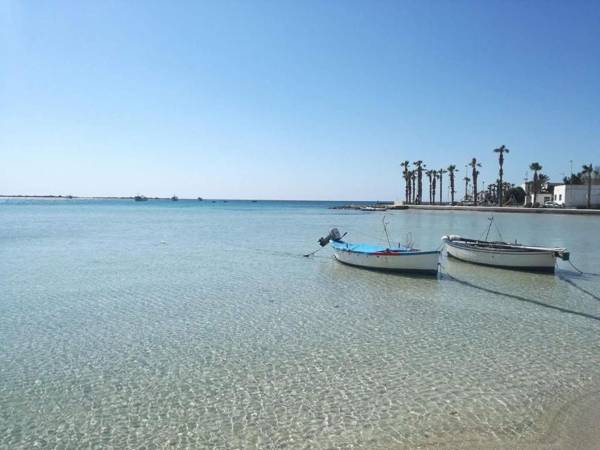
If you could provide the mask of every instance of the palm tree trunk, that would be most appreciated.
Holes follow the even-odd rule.
[[[533,186],[534,196],[533,200],[532,205],[535,206],[537,198],[538,188],[538,178],[537,171],[534,171],[534,175]]]
[[[430,176],[429,178],[429,204],[433,203],[432,202],[432,181]]]
[[[497,194],[498,200],[498,206],[502,207],[503,203],[503,177],[502,158],[500,161],[499,177],[499,181],[497,189],[498,190]]]
[[[474,169],[473,174],[473,201],[475,206],[477,206],[477,176],[476,169]]]
[[[418,172],[418,191],[417,200],[418,204],[421,204],[422,200],[422,170],[420,166],[419,165]]]

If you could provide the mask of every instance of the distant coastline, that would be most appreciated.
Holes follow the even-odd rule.
[[[64,195],[30,195],[20,194],[14,195],[4,194],[0,194],[0,198],[30,198],[34,199],[38,198],[43,199],[82,199],[115,200],[134,200],[135,196],[86,196]],[[171,200],[171,197],[148,197],[148,199],[157,200]]]
[[[0,198],[53,198],[76,199],[133,199],[133,196],[125,197],[86,197],[70,195],[32,195],[18,194],[14,195],[8,194],[0,194]]]
[[[0,194],[0,198],[41,199],[68,199],[91,200],[134,200],[136,196],[88,196],[66,195],[38,195],[16,194]],[[249,198],[202,198],[202,201],[230,201],[253,202],[319,202],[340,203],[344,204],[349,202],[349,200],[315,199],[271,199]],[[383,204],[390,205],[394,203],[390,201],[356,200],[351,200],[352,204],[368,205],[375,204]],[[172,200],[171,196],[167,197],[147,197],[148,200]],[[179,197],[179,200],[199,201],[199,198],[195,197],[191,198]]]

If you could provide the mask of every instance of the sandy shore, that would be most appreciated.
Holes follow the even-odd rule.
[[[577,397],[559,406],[544,418],[546,432],[540,437],[529,440],[525,439],[521,440],[502,442],[484,442],[467,439],[461,442],[450,442],[426,443],[414,448],[427,449],[436,449],[447,450],[451,449],[464,450],[472,450],[476,449],[487,450],[493,449],[504,450],[520,449],[525,450],[557,450],[561,449],[580,450],[595,450],[600,448],[600,389]]]
[[[551,422],[547,433],[542,440],[538,443],[531,444],[530,448],[583,449],[596,449],[600,448],[600,389],[581,396],[580,396],[562,406],[555,415]]]

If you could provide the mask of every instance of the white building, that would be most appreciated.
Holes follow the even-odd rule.
[[[560,184],[558,183],[545,182],[540,184],[540,192],[534,195],[533,181],[527,181],[521,185],[521,186],[526,193],[524,204],[525,206],[536,205],[544,205],[544,203],[549,201],[553,201],[553,192],[555,188]]]
[[[525,203],[527,205],[544,205],[545,202],[552,201],[553,199],[553,194],[549,192],[544,192],[542,193],[536,193],[538,194],[531,193],[526,196]]]
[[[588,198],[588,188],[587,184],[581,185],[563,185],[555,186],[553,193],[553,201],[562,205],[568,208],[586,207]],[[591,207],[600,207],[600,185],[591,185]]]

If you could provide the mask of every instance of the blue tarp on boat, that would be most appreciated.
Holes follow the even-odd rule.
[[[400,246],[394,246],[390,247],[386,246],[360,243],[350,243],[342,241],[331,241],[331,245],[335,248],[339,250],[345,250],[360,253],[374,253],[390,251],[399,252],[414,252],[414,250],[406,247]]]

